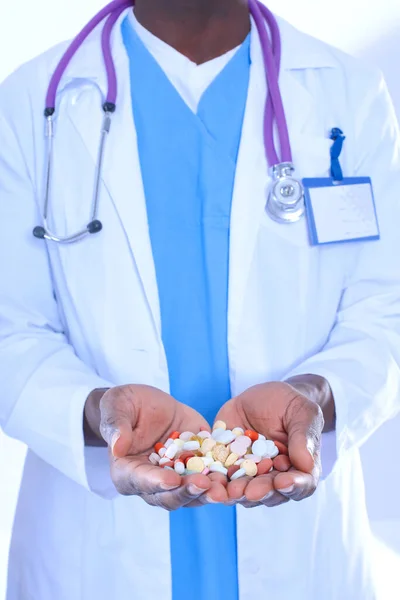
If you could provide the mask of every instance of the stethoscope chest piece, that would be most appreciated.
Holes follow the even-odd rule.
[[[280,223],[291,223],[299,221],[305,213],[304,190],[302,183],[293,176],[294,171],[294,167],[292,163],[281,163],[272,167],[272,183],[268,195],[266,209],[269,216],[274,220]]]

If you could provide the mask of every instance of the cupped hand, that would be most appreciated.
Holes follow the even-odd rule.
[[[157,442],[166,440],[173,431],[191,431],[195,433],[203,429],[211,430],[203,417],[193,409],[179,402],[169,395],[156,388],[143,385],[127,385],[110,389],[102,397],[100,401],[101,420],[100,429],[101,434],[110,447],[110,456],[111,476],[116,488],[121,494],[141,496],[148,504],[172,510],[185,506],[205,496],[203,501],[218,502],[227,500],[226,487],[218,481],[214,481],[205,475],[197,474],[182,477],[172,470],[163,469],[149,462],[149,456]]]
[[[245,429],[251,429],[263,434],[268,438],[282,442],[288,446],[289,456],[292,466],[287,472],[273,472],[251,479],[245,477],[229,482],[227,486],[228,500],[230,504],[239,503],[247,507],[262,505],[272,507],[293,500],[299,501],[312,495],[317,487],[320,475],[320,443],[324,422],[320,407],[287,383],[273,382],[254,386],[226,403],[218,413],[217,419],[225,422],[228,428],[239,426]]]

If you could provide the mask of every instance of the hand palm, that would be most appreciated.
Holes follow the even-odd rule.
[[[129,441],[123,449],[123,455],[137,456],[142,454],[148,461],[148,457],[157,442],[165,442],[170,434],[174,431],[192,431],[196,433],[202,429],[211,429],[205,419],[196,411],[190,407],[176,401],[172,396],[157,389],[147,386],[141,386],[140,390],[136,390],[131,400],[132,404],[132,434]],[[119,445],[113,449],[120,454],[121,446]]]
[[[282,502],[282,495],[276,493],[276,490],[287,489],[296,484],[303,495],[308,493],[308,489],[312,489],[315,472],[319,470],[318,447],[314,458],[306,448],[304,435],[299,433],[298,424],[305,422],[312,422],[318,411],[317,407],[288,384],[279,383],[264,384],[250,388],[224,405],[217,415],[217,419],[225,421],[228,427],[240,426],[246,429],[251,429],[263,434],[268,438],[289,444],[289,454],[293,467],[286,473],[279,473],[275,471],[250,481],[246,478],[233,481],[228,484],[228,495],[234,499],[242,498],[245,494],[247,500],[257,502],[266,496],[275,494],[271,506]]]
[[[251,405],[251,402],[243,402],[243,398],[239,397],[231,400],[222,407],[216,418],[225,422],[229,428],[240,426],[244,429],[249,429],[263,434],[270,439],[275,439],[285,442],[287,441],[287,434],[284,428],[282,416],[266,404],[261,409]]]
[[[160,441],[164,442],[172,431],[191,431],[195,433],[209,426],[202,416],[191,408],[178,402],[169,395],[155,388],[142,385],[130,385],[112,389],[105,393],[101,400],[100,407],[102,414],[101,432],[111,446],[111,475],[117,489],[121,494],[142,496],[149,504],[163,506],[170,510],[189,503],[211,487],[211,481],[202,474],[185,477],[185,483],[175,471],[163,469],[150,463],[149,456],[155,444]]]

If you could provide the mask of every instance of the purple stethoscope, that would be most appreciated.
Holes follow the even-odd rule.
[[[134,5],[134,0],[115,0],[106,6],[95,16],[89,22],[72,42],[64,54],[55,70],[48,87],[44,114],[46,122],[47,154],[45,192],[43,212],[43,225],[34,228],[33,233],[35,237],[61,243],[71,243],[102,230],[103,225],[98,218],[99,193],[106,139],[110,131],[112,116],[116,110],[117,92],[117,77],[111,51],[111,36],[113,27],[123,11]],[[71,60],[90,34],[105,18],[106,20],[102,33],[101,46],[108,83],[107,95],[102,108],[104,112],[96,171],[90,222],[78,232],[65,236],[57,236],[48,226],[48,212],[51,190],[54,130],[53,124],[56,102],[56,95],[61,79]],[[250,12],[258,30],[263,56],[268,92],[265,107],[263,132],[266,158],[271,170],[272,183],[268,193],[266,211],[272,219],[280,223],[289,223],[298,222],[305,212],[304,191],[302,183],[294,177],[294,168],[287,124],[279,84],[279,74],[281,58],[281,39],[278,25],[275,18],[268,8],[256,0],[248,0]],[[280,147],[280,158],[274,143],[274,124],[276,126]],[[265,26],[269,27],[269,36]]]

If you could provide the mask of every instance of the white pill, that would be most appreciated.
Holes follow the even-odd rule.
[[[160,458],[158,454],[154,452],[149,456],[149,458],[150,462],[155,465],[158,465],[160,461]]]
[[[189,440],[195,435],[193,432],[185,431],[180,434],[179,439],[183,440],[185,442]]]
[[[275,446],[273,451],[270,452],[269,457],[270,458],[272,459],[279,455],[279,449]]]
[[[230,444],[235,438],[235,436],[231,430],[226,430],[217,437],[219,438],[213,438],[217,440],[217,441],[226,445]]]
[[[267,441],[258,439],[258,440],[253,443],[252,448],[252,453],[256,455],[261,457],[265,457],[267,455],[269,448]]]
[[[242,477],[246,475],[246,473],[245,469],[241,468],[235,472],[231,477],[231,480],[234,480]]]
[[[162,466],[166,463],[170,462],[170,458],[164,457],[160,459],[159,465]]]
[[[213,472],[218,472],[224,474],[222,475],[227,475],[228,471],[221,463],[217,462],[213,462],[209,467],[210,471]]]
[[[257,434],[259,435],[258,440],[266,440],[266,437],[262,434]]]
[[[166,448],[164,447],[162,447],[158,452],[158,453],[161,458],[164,457],[164,456],[166,452]]]
[[[200,443],[197,441],[188,441],[184,443],[183,448],[184,451],[189,451],[198,450],[200,447]]]
[[[173,471],[175,470],[171,467],[169,466],[165,466],[162,468]]]
[[[237,460],[234,464],[235,465],[241,465],[244,460],[246,459],[243,458],[241,458]]]
[[[257,464],[257,463],[261,462],[261,457],[253,454],[248,454],[243,457],[247,460],[250,460]]]
[[[248,451],[248,447],[247,443],[243,441],[239,441],[240,439],[244,439],[239,437],[234,440],[230,445],[230,451],[236,454],[240,457],[244,456]]]
[[[179,438],[174,440],[174,444],[180,449],[184,447],[183,446],[185,442]]]
[[[206,467],[207,467],[213,463],[214,461],[212,457],[205,456],[203,457],[202,458],[203,462],[205,466]]]
[[[169,438],[165,443],[164,445],[166,449],[167,448],[175,441],[171,438]]]
[[[185,471],[185,467],[183,462],[179,461],[177,461],[174,466],[174,470],[180,475],[182,475]]]
[[[216,440],[218,440],[218,438],[221,434],[225,432],[225,429],[221,428],[217,428],[213,430],[212,434],[212,438]]]
[[[177,454],[179,449],[177,445],[173,443],[167,449],[165,455],[165,457],[168,457],[169,459],[173,459],[176,455]]]
[[[269,458],[273,459],[274,458],[279,454],[279,450],[272,440],[267,440],[263,443],[267,445],[267,449],[266,452],[263,457],[265,458]],[[259,453],[254,451],[254,448],[252,452],[259,455]]]
[[[199,438],[206,439],[204,438],[209,438],[211,437],[211,433],[209,431],[205,430],[198,433],[197,436]]]
[[[247,447],[251,446],[252,442],[252,441],[248,436],[242,435],[243,436],[238,436],[235,441],[235,443],[238,442],[238,443],[246,445]]]

